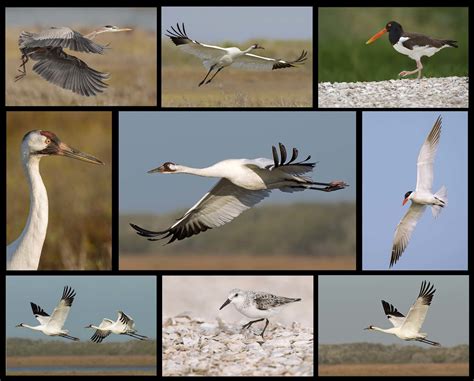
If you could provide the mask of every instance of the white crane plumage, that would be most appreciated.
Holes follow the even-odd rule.
[[[347,184],[342,181],[334,181],[327,183],[313,182],[311,178],[303,174],[312,171],[316,164],[308,162],[311,156],[300,162],[295,162],[298,156],[298,150],[294,147],[291,159],[287,162],[287,152],[285,146],[279,142],[280,159],[276,148],[272,146],[273,160],[264,158],[250,159],[232,159],[221,161],[207,168],[193,168],[166,162],[159,167],[148,172],[153,173],[157,172],[168,174],[184,173],[207,177],[216,177],[220,179],[214,187],[207,193],[175,223],[169,228],[163,231],[151,231],[140,227],[134,224],[130,224],[136,231],[138,235],[145,237],[152,241],[169,238],[168,243],[186,238],[204,231],[221,226],[231,221],[242,213],[270,195],[271,190],[276,189],[286,192],[302,191],[308,189],[330,192],[345,188]]]
[[[31,307],[35,318],[39,321],[40,325],[36,326],[32,326],[22,323],[19,324],[15,327],[21,327],[39,331],[48,336],[59,336],[71,340],[76,341],[80,340],[78,338],[68,335],[69,331],[63,328],[65,322],[69,313],[73,302],[76,295],[73,289],[65,285],[60,302],[54,310],[51,316],[44,311],[41,307],[31,302]]]
[[[417,163],[417,179],[416,190],[406,192],[402,205],[405,205],[410,199],[412,202],[410,208],[397,226],[394,237],[390,264],[390,268],[397,262],[407,246],[411,236],[419,220],[423,214],[427,206],[431,206],[433,216],[436,218],[439,214],[442,208],[446,206],[448,201],[446,187],[443,185],[438,192],[432,194],[432,187],[434,175],[433,171],[434,161],[440,139],[442,121],[441,116],[439,116],[422,146],[419,153]]]
[[[381,328],[371,325],[364,329],[369,330],[373,330],[394,335],[403,340],[410,341],[417,341],[434,346],[441,346],[438,342],[431,341],[426,339],[427,333],[419,332],[422,326],[435,292],[434,286],[423,280],[419,294],[415,302],[410,308],[406,317],[397,310],[394,306],[383,300],[382,303],[385,314],[394,327],[386,329]]]
[[[96,330],[91,339],[92,342],[100,343],[108,336],[112,333],[122,335],[127,335],[136,339],[142,340],[146,340],[149,338],[147,336],[139,335],[136,330],[134,320],[129,316],[127,316],[123,311],[118,311],[118,317],[116,321],[106,318],[103,319],[99,326],[97,326],[90,324],[84,328],[91,328]]]
[[[21,154],[23,166],[29,183],[30,193],[30,208],[27,222],[20,236],[13,242],[7,246],[7,270],[37,270],[39,265],[43,245],[46,235],[48,223],[48,198],[46,189],[41,177],[39,169],[39,165],[41,158],[53,155],[69,157],[95,164],[104,164],[99,160],[92,156],[79,151],[70,147],[64,143],[52,132],[41,130],[35,130],[27,133],[24,137],[21,146]]]
[[[266,71],[284,68],[294,67],[305,62],[307,58],[307,52],[303,50],[300,56],[293,61],[288,61],[255,55],[250,53],[253,50],[265,48],[255,43],[247,49],[242,51],[236,47],[225,48],[201,43],[188,37],[183,23],[181,28],[178,23],[175,29],[172,25],[171,30],[167,30],[166,36],[170,38],[176,46],[177,46],[183,51],[199,57],[205,67],[208,71],[205,77],[199,84],[199,86],[210,83],[218,73],[224,68],[228,66],[250,70],[262,70]],[[207,78],[214,69],[215,72],[212,77],[206,81]]]

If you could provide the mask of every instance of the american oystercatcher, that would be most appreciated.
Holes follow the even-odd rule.
[[[417,65],[417,69],[412,71],[403,71],[399,73],[399,76],[405,77],[405,76],[418,73],[418,79],[421,78],[421,72],[423,68],[421,61],[421,57],[425,56],[430,57],[445,47],[453,47],[457,48],[457,41],[436,39],[417,33],[405,32],[400,24],[394,21],[390,21],[384,28],[369,39],[365,44],[370,44],[387,32],[389,33],[389,40],[396,51],[407,56],[416,61]]]

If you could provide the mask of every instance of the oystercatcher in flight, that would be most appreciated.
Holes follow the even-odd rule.
[[[412,71],[403,71],[399,73],[399,76],[405,77],[405,76],[418,73],[418,79],[421,78],[421,71],[423,68],[421,61],[421,57],[426,56],[430,57],[445,47],[453,47],[457,48],[457,41],[451,40],[445,40],[432,38],[418,33],[405,32],[400,24],[394,21],[390,21],[384,28],[369,39],[365,44],[369,44],[380,38],[384,33],[389,32],[389,40],[396,51],[407,56],[416,61],[417,65],[417,69]]]

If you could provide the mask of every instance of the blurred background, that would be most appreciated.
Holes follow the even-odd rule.
[[[151,375],[156,374],[156,277],[150,276],[7,276],[6,285],[6,330],[7,374],[26,375],[66,374],[87,375],[115,374],[126,375],[136,374]],[[69,286],[75,291],[76,295],[64,327],[69,330],[71,335],[80,338],[79,343],[62,338],[47,336],[29,329],[14,327],[21,322],[34,326],[38,324],[33,315],[30,305],[31,301],[43,308],[47,313],[51,313],[59,301],[65,286]],[[111,334],[100,344],[89,341],[95,330],[83,328],[90,324],[99,325],[104,317],[116,321],[119,309],[134,319],[138,333],[150,338],[146,341],[139,341],[125,335]]]
[[[318,82],[339,82],[376,81],[400,78],[397,74],[403,70],[415,70],[416,62],[394,50],[386,35],[370,45],[364,44],[368,39],[383,28],[390,21],[396,21],[401,24],[405,31],[419,33],[441,39],[450,39],[458,41],[460,47],[456,49],[444,49],[433,56],[421,58],[424,66],[423,77],[468,76],[468,8],[457,7],[427,8],[414,7],[408,8],[381,7],[379,8],[319,8]]]
[[[6,102],[7,106],[26,105],[62,105],[153,106],[157,104],[157,61],[157,39],[156,35],[157,15],[155,8],[97,8],[6,8]],[[18,36],[23,31],[36,33],[54,26],[66,26],[83,34],[89,33],[97,28],[106,25],[133,28],[131,32],[108,33],[97,36],[94,41],[109,48],[104,55],[83,53],[65,49],[66,52],[84,61],[93,69],[111,74],[110,80],[104,81],[110,85],[104,92],[92,97],[85,97],[59,87],[46,81],[31,70],[34,62],[30,61],[26,66],[27,76],[18,82],[14,82],[18,67],[21,62],[21,54],[18,48]]]
[[[438,376],[443,375],[467,376],[469,371],[469,280],[467,276],[420,276],[416,275],[402,276],[322,276],[318,278],[319,375],[386,375]],[[403,341],[392,335],[363,329],[371,325],[384,328],[393,327],[384,314],[381,300],[387,301],[405,315],[417,298],[423,279],[434,284],[436,292],[421,331],[428,333],[428,339],[442,343],[440,347],[434,347],[414,341]]]
[[[355,113],[351,112],[172,112],[121,112],[120,117],[119,200],[120,268],[125,269],[292,269],[355,268],[355,198],[356,184],[355,161]],[[165,246],[166,241],[151,242],[140,236],[129,226],[130,222],[152,230],[167,228],[206,193],[218,179],[186,175],[147,174],[147,171],[167,161],[195,167],[206,167],[224,159],[272,157],[271,146],[283,142],[289,150],[297,146],[302,160],[309,154],[318,164],[312,176],[315,181],[345,180],[350,187],[334,192],[305,191],[291,194],[275,191],[269,197],[228,224],[181,241]]]
[[[427,208],[416,227],[405,251],[397,263],[393,266],[393,270],[468,270],[468,208],[467,127],[468,129],[467,112],[363,112],[363,270],[387,270],[389,265],[394,234],[398,223],[407,212],[411,202],[402,207],[405,192],[415,189],[417,176],[416,164],[420,149],[439,115],[442,117],[442,131],[434,165],[433,192],[437,192],[444,184],[448,191],[448,205],[437,218],[433,218],[431,208]]]
[[[20,235],[26,223],[29,212],[29,186],[21,163],[20,148],[24,135],[31,130],[38,129],[48,130],[55,133],[61,140],[72,147],[94,156],[104,162],[105,166],[99,166],[63,157],[46,157],[41,160],[40,169],[42,178],[47,190],[49,201],[49,221],[46,239],[43,248],[39,269],[50,269],[54,270],[75,269],[102,270],[111,269],[112,189],[112,148],[111,113],[107,112],[7,112],[7,242],[11,243]]]
[[[313,60],[312,37],[312,7],[163,7],[161,32],[162,44],[162,106],[167,107],[312,107],[312,70]],[[271,71],[259,71],[243,70],[230,67],[222,70],[210,84],[198,88],[199,82],[203,79],[207,72],[200,59],[177,48],[166,35],[171,26],[176,27],[176,23],[184,23],[188,36],[192,39],[200,42],[223,47],[238,47],[243,50],[256,43],[266,48],[254,54],[287,60],[297,59],[303,50],[308,51],[308,59],[305,64],[298,67]]]
[[[283,309],[281,313],[270,319],[271,322],[279,322],[285,325],[289,325],[295,321],[308,328],[313,328],[313,276],[164,276],[162,283],[163,287],[162,296],[163,303],[162,320],[186,312],[194,318],[198,317],[213,323],[217,317],[229,322],[248,322],[249,319],[236,310],[234,306],[230,305],[219,311],[220,307],[226,300],[231,290],[235,288],[246,290],[267,292],[275,295],[302,299],[302,301],[294,303]]]

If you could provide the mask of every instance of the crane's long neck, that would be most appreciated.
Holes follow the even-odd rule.
[[[181,165],[176,165],[176,172],[172,172],[175,173],[183,173],[206,177],[224,177],[222,171],[214,165],[209,167],[203,168],[194,168]]]
[[[20,327],[26,328],[34,330],[41,331],[43,327],[41,325],[37,326],[31,326],[27,324],[22,323]]]
[[[249,53],[255,48],[252,46],[247,49],[241,52],[241,55],[243,55],[247,53]]]
[[[29,156],[24,158],[24,169],[29,183],[30,193],[30,208],[27,222],[20,236],[15,242],[11,244],[13,250],[7,254],[11,255],[8,262],[8,269],[34,270],[38,269],[42,249],[46,234],[48,222],[48,201],[47,192],[39,171],[39,167],[40,157],[34,156]]]
[[[371,329],[377,331],[389,334],[395,334],[392,332],[393,328],[391,328],[385,329],[373,326],[372,327]]]

